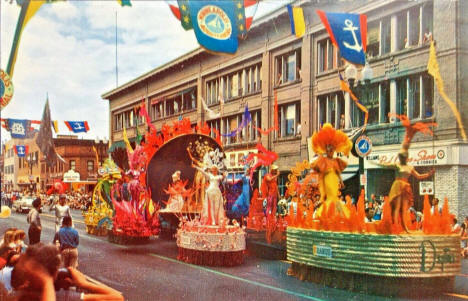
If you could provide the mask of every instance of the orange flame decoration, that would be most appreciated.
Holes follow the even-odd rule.
[[[391,207],[387,196],[384,201],[382,217],[381,221],[365,222],[364,190],[362,191],[356,206],[352,205],[350,197],[346,196],[346,205],[350,211],[350,218],[348,219],[338,213],[333,202],[328,207],[323,209],[326,213],[317,219],[313,219],[313,206],[305,207],[303,202],[298,198],[293,198],[292,202],[298,202],[296,215],[294,213],[293,206],[290,207],[289,214],[285,219],[290,227],[327,231],[382,234],[403,234],[404,230],[399,220],[396,224],[392,224]],[[426,194],[424,200],[423,219],[422,223],[418,223],[415,218],[410,215],[409,210],[405,210],[407,213],[404,218],[407,222],[408,227],[412,234],[416,234],[420,235],[421,231],[425,234],[452,234],[452,228],[453,216],[449,211],[448,200],[444,199],[444,203],[441,214],[436,210],[432,214],[429,198]]]
[[[211,132],[215,133],[216,137],[215,139],[219,145],[222,145],[219,133],[216,129],[211,129],[206,122],[202,124],[200,123],[193,129],[191,126],[190,120],[188,118],[184,118],[184,119],[173,122],[172,125],[168,124],[164,124],[161,129],[161,133],[157,133],[154,127],[151,127],[149,131],[145,135],[145,143],[142,143],[143,146],[148,158],[151,158],[158,149],[168,141],[172,139],[181,135],[188,134],[197,133],[199,134],[210,135]]]

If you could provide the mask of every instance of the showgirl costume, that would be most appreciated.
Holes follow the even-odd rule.
[[[350,149],[351,151],[352,144],[346,134],[339,130],[335,130],[330,123],[326,123],[318,133],[314,133],[312,137],[312,147],[315,153],[319,154],[319,158],[312,163],[312,168],[319,173],[319,189],[321,197],[322,206],[317,211],[316,216],[320,217],[324,210],[333,202],[337,211],[343,216],[347,218],[349,217],[349,210],[343,205],[338,196],[341,180],[340,173],[346,168],[347,163],[338,158],[333,158],[334,151],[341,152],[348,156]],[[330,148],[329,154],[327,154],[327,148]]]
[[[205,199],[208,201],[203,204],[202,215],[202,220],[206,220],[208,224],[215,225],[219,225],[221,220],[225,218],[225,213],[223,205],[223,197],[221,191],[219,187],[224,177],[223,175],[215,175],[202,169],[198,167],[194,167],[198,170],[208,179],[209,185],[205,193],[206,194]]]
[[[395,201],[396,198],[400,197],[407,202],[409,208],[413,205],[413,195],[411,186],[409,182],[409,178],[411,175],[411,170],[406,166],[397,166],[398,169],[396,173],[396,178],[391,187],[389,194],[389,199],[391,203]]]

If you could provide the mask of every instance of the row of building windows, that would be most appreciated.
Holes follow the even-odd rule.
[[[35,158],[39,158],[39,153],[37,150],[36,152],[28,154],[27,157],[19,157],[19,168],[24,168],[29,167],[28,158],[30,157]]]
[[[207,105],[219,103],[221,100],[227,102],[238,97],[247,95],[261,91],[262,74],[261,71],[261,63],[258,63],[234,72],[206,82],[205,98]]]
[[[14,150],[15,149],[11,148],[7,150],[6,153],[5,158],[15,157],[14,156]]]
[[[251,121],[241,130],[231,137],[227,136],[222,136],[222,141],[224,145],[231,145],[237,143],[249,142],[253,142],[258,139],[259,135],[257,128],[261,128],[261,110],[250,111],[251,117]],[[217,131],[222,135],[226,135],[232,133],[241,125],[243,118],[243,114],[238,114],[213,120],[207,122],[208,126]],[[215,133],[211,132],[212,137],[215,137]]]
[[[41,167],[41,171],[42,173],[49,172],[62,172],[66,171],[65,169],[65,165],[62,161],[57,161],[53,168],[45,165],[47,164],[42,164]],[[94,170],[94,161],[92,160],[88,160],[87,163],[87,171],[89,172],[93,172]],[[69,164],[69,169],[75,170],[76,168],[76,160],[70,160],[68,166]]]
[[[7,174],[13,174],[14,172],[14,165],[6,165],[8,166],[4,166],[4,173]]]
[[[433,117],[433,93],[434,85],[432,77],[426,73],[409,76],[373,84],[368,86],[362,86],[354,91],[359,100],[367,109],[369,113],[368,124],[374,124],[387,123],[394,120],[389,120],[388,115],[390,111],[406,115],[411,119],[421,119]],[[339,91],[332,93],[318,96],[318,126],[322,125],[326,122],[330,123],[337,128],[351,128],[361,126],[364,122],[364,115],[360,109],[353,103],[350,104],[350,112],[346,112],[343,92]],[[349,124],[345,124],[345,114],[350,115]],[[395,96],[391,96],[390,90],[393,84],[395,91]],[[394,109],[390,108],[394,102]]]
[[[132,109],[125,111],[114,115],[114,130],[122,130],[124,127],[127,128],[135,126],[138,124],[143,124],[144,121],[142,116],[140,116]]]
[[[172,116],[191,111],[195,110],[197,107],[197,89],[198,88],[194,87],[183,91],[174,96],[166,98],[155,98],[151,100],[150,115],[152,120],[157,120],[163,118]]]

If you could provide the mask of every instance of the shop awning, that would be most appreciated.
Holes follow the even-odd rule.
[[[122,140],[121,140],[113,143],[110,147],[108,151],[108,153],[112,153],[115,149],[120,148],[126,149],[126,145],[124,141]],[[130,143],[131,142],[135,142],[136,138],[137,137],[131,137],[133,138],[129,138]]]
[[[343,182],[348,180],[352,178],[358,174],[359,172],[359,166],[357,165],[350,165],[342,172],[341,177],[343,181]]]

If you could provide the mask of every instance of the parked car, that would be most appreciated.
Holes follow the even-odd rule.
[[[30,211],[33,207],[32,202],[34,201],[35,197],[29,196],[25,196],[20,199],[13,202],[12,208],[17,212],[21,213],[26,212],[26,213]],[[39,212],[42,213],[42,209],[40,209]]]

